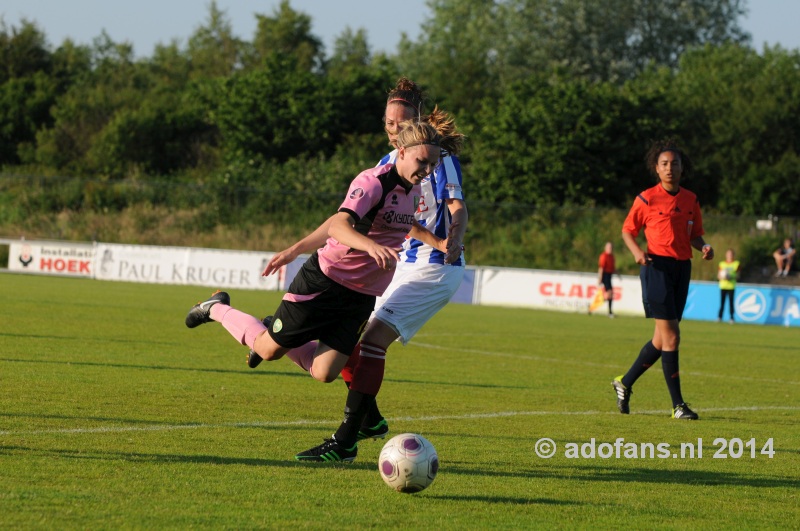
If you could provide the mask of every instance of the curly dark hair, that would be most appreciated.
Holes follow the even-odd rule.
[[[667,138],[653,141],[645,157],[645,162],[648,169],[655,178],[658,179],[656,168],[660,154],[667,152],[672,152],[676,154],[680,157],[682,170],[681,175],[681,180],[687,177],[693,172],[693,165],[691,160],[684,150],[680,146],[678,142],[673,138]]]

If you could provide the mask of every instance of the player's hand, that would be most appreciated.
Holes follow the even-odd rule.
[[[644,266],[649,266],[652,262],[651,257],[639,249],[638,251],[634,253],[634,257],[637,264]]]
[[[711,245],[707,244],[703,245],[702,250],[703,255],[702,256],[703,260],[712,260],[714,257],[714,251]]]
[[[373,258],[381,269],[390,270],[395,268],[400,256],[398,250],[388,247],[376,244],[370,247],[367,251],[369,255]]]
[[[446,240],[445,251],[445,257],[444,261],[448,264],[452,263],[458,260],[464,250],[464,245],[460,240],[453,238],[449,238]]]
[[[445,242],[445,263],[449,264],[458,260],[464,250],[463,242],[455,236],[455,229],[459,226],[459,222],[455,222],[448,228],[448,236]]]
[[[284,266],[292,262],[297,258],[298,254],[289,248],[279,252],[272,256],[261,275],[265,277],[277,272]]]

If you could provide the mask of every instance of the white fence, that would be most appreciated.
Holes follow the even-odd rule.
[[[260,275],[274,252],[265,252],[99,243],[82,243],[51,241],[0,240],[0,244],[9,244],[8,270],[13,272],[83,277],[101,280],[167,284],[196,285],[224,289],[285,290],[307,257],[302,257],[282,268],[276,276],[264,277]],[[585,313],[597,290],[597,273],[568,272],[490,267],[468,267],[462,285],[451,301],[459,303],[521,307]],[[754,324],[780,324],[786,326],[800,326],[800,288],[740,284],[736,304],[737,319]],[[714,282],[692,282],[684,319],[715,320],[718,306],[718,289]],[[616,314],[643,315],[640,281],[636,276],[615,276],[613,309]]]

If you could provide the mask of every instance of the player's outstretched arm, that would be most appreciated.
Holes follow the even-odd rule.
[[[332,216],[311,233],[288,248],[277,253],[271,258],[261,276],[268,276],[278,271],[282,267],[292,262],[300,255],[305,253],[309,253],[323,246],[327,239]]]

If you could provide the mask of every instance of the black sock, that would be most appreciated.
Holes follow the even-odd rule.
[[[636,360],[627,373],[623,376],[622,381],[626,388],[630,389],[637,379],[658,360],[662,353],[652,344],[652,341],[648,341],[642,348]]]
[[[368,395],[351,389],[348,393],[344,414],[344,418],[334,436],[337,442],[342,446],[349,449],[357,442],[357,435],[367,413],[372,405],[375,401],[375,395]]]
[[[680,385],[678,351],[662,351],[662,366],[667,386],[673,402],[673,407],[683,402]]]
[[[382,419],[383,421],[383,416],[378,408],[376,400],[373,400],[370,405],[362,424],[363,427],[371,428],[378,424]]]

